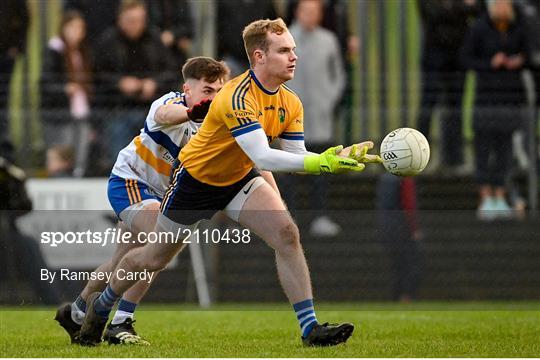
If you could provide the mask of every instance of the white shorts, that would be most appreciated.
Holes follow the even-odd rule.
[[[121,211],[119,215],[120,220],[132,231],[132,224],[134,219],[140,211],[144,211],[144,207],[150,204],[154,203],[161,204],[157,199],[146,199],[129,206],[122,211]]]
[[[244,205],[247,200],[256,189],[260,186],[266,183],[266,182],[262,177],[258,176],[247,183],[237,194],[225,208],[224,212],[228,217],[237,222],[238,222],[240,213]]]

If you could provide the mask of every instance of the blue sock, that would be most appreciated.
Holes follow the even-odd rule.
[[[111,322],[114,325],[120,324],[126,321],[127,318],[133,319],[134,313],[136,308],[138,304],[130,302],[122,298],[119,302],[117,310]]]
[[[95,313],[103,317],[108,318],[109,315],[116,302],[120,296],[115,293],[109,285],[108,285],[103,293],[95,300],[94,305],[94,309]]]
[[[76,306],[77,310],[81,311],[85,313],[86,311],[86,307],[87,305],[85,300],[79,295],[76,299],[73,304],[74,305]]]
[[[315,312],[313,303],[313,299],[308,299],[303,301],[293,304],[293,307],[295,312],[304,338],[307,337],[315,325],[318,324]]]
[[[136,308],[138,304],[130,302],[122,298],[119,302],[118,307],[118,311],[122,311],[130,313],[134,313]]]

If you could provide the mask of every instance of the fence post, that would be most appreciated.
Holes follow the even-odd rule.
[[[529,106],[527,119],[529,126],[528,133],[529,131],[529,157],[528,187],[529,207],[532,212],[536,212],[538,205],[538,188],[537,149],[537,144],[536,140],[537,136],[536,121],[536,110],[534,106]],[[535,86],[540,86],[540,84],[535,84]]]

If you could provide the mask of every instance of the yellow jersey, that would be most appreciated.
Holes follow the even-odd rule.
[[[243,134],[262,128],[270,144],[277,138],[292,140],[303,140],[303,108],[300,100],[296,94],[283,84],[275,92],[271,92],[264,88],[251,69],[225,84],[212,102],[207,115],[199,131],[181,151],[179,157],[183,167],[198,181],[215,186],[226,186],[236,183],[249,173],[254,164],[238,145],[234,138]]]

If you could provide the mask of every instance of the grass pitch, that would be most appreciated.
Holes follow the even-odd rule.
[[[261,306],[247,305],[221,306],[202,311],[189,306],[141,306],[136,315],[136,330],[153,344],[149,347],[101,345],[92,349],[69,344],[69,338],[53,319],[55,310],[51,308],[29,308],[5,307],[0,309],[0,357],[7,357],[540,357],[540,304],[536,303],[424,303],[411,305],[373,304],[363,305],[345,304],[318,304],[316,313],[320,321],[353,322],[357,328],[346,344],[330,348],[307,348],[302,346],[294,313],[286,306]]]

